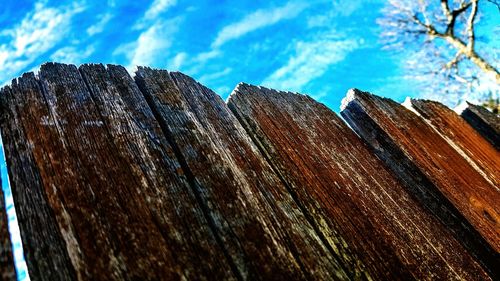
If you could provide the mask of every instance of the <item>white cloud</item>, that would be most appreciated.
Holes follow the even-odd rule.
[[[352,15],[352,14],[356,12],[366,4],[370,2],[374,2],[375,1],[367,0],[362,0],[364,1],[356,0],[347,1],[343,0],[334,0],[333,3],[333,9],[338,15],[347,17]]]
[[[164,67],[167,64],[169,55],[169,50],[172,44],[173,35],[177,32],[181,18],[176,18],[166,21],[159,20],[152,24],[147,30],[143,31],[135,41],[120,45],[113,53],[114,56],[122,54],[126,56],[129,61],[128,69],[132,69],[134,66],[141,65]]]
[[[106,14],[101,15],[99,21],[93,25],[89,27],[88,27],[86,31],[89,36],[93,36],[94,35],[102,32],[107,24],[113,17],[114,16],[110,13],[106,13]]]
[[[154,19],[159,15],[170,8],[171,7],[175,6],[178,2],[175,0],[155,0],[151,5],[147,11],[145,13],[144,17],[147,19]]]
[[[290,2],[283,6],[266,10],[258,10],[246,16],[242,19],[225,27],[220,31],[212,44],[212,48],[217,48],[229,41],[237,39],[251,32],[277,23],[283,20],[295,18],[297,16],[309,5],[304,2]]]
[[[172,70],[179,70],[185,62],[188,57],[188,54],[184,52],[180,52],[172,59],[168,66],[169,69]]]
[[[358,44],[355,40],[349,39],[322,39],[318,35],[316,39],[308,42],[300,41],[294,43],[294,55],[291,56],[286,64],[274,72],[262,82],[263,85],[274,88],[291,90],[296,91],[302,91],[303,87],[315,79],[320,77],[328,70],[330,66],[342,61],[348,53],[357,48]]]
[[[307,22],[307,24],[308,28],[319,27],[324,27],[328,25],[332,25],[332,21],[333,17],[331,15],[327,14],[328,15],[316,15],[308,17]]]
[[[217,88],[213,91],[216,93],[222,96],[227,96],[232,90],[233,89],[227,86],[222,86]]]
[[[58,50],[51,55],[50,59],[57,62],[71,64],[80,64],[87,58],[95,51],[95,47],[91,45],[83,50],[79,48],[72,46],[64,47]]]
[[[173,7],[177,4],[177,0],[154,0],[154,1],[145,12],[143,17],[137,21],[133,27],[133,29],[139,30],[151,25],[151,23],[157,20],[161,14],[165,12],[172,7]]]
[[[310,5],[308,3],[297,1],[292,1],[283,6],[267,9],[261,9],[247,15],[240,20],[226,26],[219,31],[215,39],[208,50],[189,57],[190,58],[185,60],[190,67],[187,72],[192,74],[197,73],[205,66],[207,62],[224,54],[220,47],[224,44],[232,40],[235,40],[249,33],[265,27],[273,25],[283,20],[292,19],[296,17]]]
[[[226,68],[220,71],[212,73],[209,73],[204,75],[199,78],[199,81],[203,83],[209,83],[213,80],[226,76],[232,72],[232,68],[228,67],[226,67]]]
[[[210,51],[199,53],[199,54],[195,56],[193,60],[198,63],[204,63],[213,58],[217,57],[221,55],[221,52],[218,50],[210,50]]]
[[[47,7],[44,0],[35,4],[34,10],[25,16],[21,22],[9,29],[0,31],[0,36],[7,39],[7,42],[0,45],[0,69],[2,69],[0,76],[0,81],[13,78],[32,64],[39,57],[48,51],[63,40],[66,35],[71,31],[71,20],[74,15],[81,12],[85,9],[82,5],[75,1],[71,6],[57,7]]]

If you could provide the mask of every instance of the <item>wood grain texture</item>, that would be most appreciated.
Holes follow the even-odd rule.
[[[131,187],[136,186],[139,198],[143,198],[143,205],[136,208],[146,208],[162,236],[162,247],[157,250],[168,256],[168,263],[161,264],[161,269],[155,270],[161,274],[154,278],[167,280],[178,279],[195,279],[230,280],[235,278],[221,248],[218,244],[206,220],[194,194],[179,164],[169,143],[163,134],[160,127],[140,90],[123,66],[110,65],[106,68],[102,65],[82,65],[79,70],[90,89],[91,95],[107,128],[110,140],[114,141],[114,149],[128,161],[136,181],[128,183]],[[142,253],[144,260],[150,253],[145,249]],[[145,270],[154,270],[154,268],[145,267]]]
[[[498,150],[500,150],[500,117],[496,114],[491,112],[480,106],[474,105],[467,102],[467,107],[462,111],[461,116],[474,128],[486,139]]]
[[[500,151],[497,150],[460,116],[452,110],[440,103],[432,101],[415,99],[410,99],[411,109],[415,110],[426,121],[453,147],[480,173],[500,192]]]
[[[407,109],[391,100],[382,98],[354,89],[348,95],[342,114],[351,126],[372,148],[407,188],[411,192],[454,233],[458,240],[478,259],[494,278],[499,279],[500,250],[499,213],[500,192],[476,170],[437,132],[421,118]]]
[[[16,280],[16,275],[14,266],[14,262],[12,246],[10,239],[8,227],[7,209],[5,207],[5,198],[1,188],[0,189],[0,280],[7,281],[12,281]]]
[[[48,122],[49,110],[45,100],[43,91],[33,73],[28,73],[13,81],[11,86],[2,89],[0,95],[2,108],[1,129],[9,176],[22,240],[24,253],[31,280],[75,280],[75,272],[70,260],[63,237],[48,197],[44,190],[44,182],[51,178],[43,179],[44,175],[39,166],[39,161],[48,162],[45,157],[49,157],[43,151],[52,147],[45,147],[33,139],[48,142],[58,142],[58,135],[51,138],[39,129],[48,129],[40,123]],[[59,199],[56,204],[61,204]]]
[[[354,260],[362,265],[375,280],[488,280],[487,274],[475,260],[437,219],[425,211],[417,201],[406,191],[360,139],[354,134],[336,114],[323,105],[304,95],[277,91],[241,83],[231,94],[228,104],[278,173],[290,187],[321,230],[345,265],[352,269]]]
[[[394,103],[358,92],[342,113],[366,143],[347,127],[332,111],[308,97],[241,84],[231,97],[228,105],[215,93],[184,74],[139,67],[134,80],[122,66],[94,64],[81,66],[47,63],[42,66],[38,75],[27,73],[0,90],[0,126],[25,255],[31,280],[389,280],[482,280],[499,279],[498,226],[499,218],[498,159],[487,159],[496,150],[484,144],[471,148],[480,138],[455,115],[448,116],[448,109],[426,105],[423,111],[435,129],[414,114]],[[6,227],[5,208],[0,203],[0,277],[13,279],[12,258]],[[466,133],[468,138],[459,137],[454,130]],[[374,149],[380,160],[369,150]]]
[[[283,184],[266,162],[242,127],[219,96],[183,74],[145,68],[140,68],[136,74],[136,80],[161,124],[166,135],[171,139],[174,149],[191,184],[205,204],[205,209],[212,225],[241,279],[258,280],[349,279],[348,273],[327,249]]]
[[[18,214],[31,280],[127,280],[236,279],[207,224],[173,153],[139,90],[123,68],[111,67],[107,71],[101,66],[82,66],[87,81],[93,81],[94,85],[89,89],[79,70],[73,65],[46,64],[41,67],[39,79],[28,73],[2,95],[11,109],[2,123],[2,131],[6,132],[5,144],[9,170],[13,182],[14,198],[21,207]]]

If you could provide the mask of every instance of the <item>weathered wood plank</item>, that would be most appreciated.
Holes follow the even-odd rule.
[[[41,88],[33,73],[28,73],[13,81],[11,87],[6,87],[1,90],[0,96],[2,108],[1,128],[6,159],[13,197],[16,206],[16,210],[23,246],[25,257],[31,280],[75,280],[75,273],[68,254],[61,230],[43,187],[43,175],[38,167],[39,161],[45,161],[42,147],[33,141],[33,137],[52,141],[45,138],[44,132],[39,130],[41,122],[45,122],[40,117],[47,117],[49,113]]]
[[[474,105],[467,102],[467,107],[461,112],[461,116],[474,128],[498,150],[500,150],[500,117],[496,114],[491,112],[480,106]]]
[[[354,89],[349,92],[343,105],[342,114],[351,126],[372,148],[407,188],[411,192],[454,233],[458,240],[478,259],[494,278],[498,279],[500,269],[500,241],[499,220],[500,192],[478,172],[444,139],[421,118],[407,109],[391,100],[382,98]]]
[[[432,126],[449,143],[480,173],[500,192],[500,152],[496,149],[462,118],[452,110],[440,103],[426,100],[411,99],[406,105],[409,109],[414,110]]]
[[[144,97],[124,67],[110,65],[106,68],[102,65],[82,65],[80,71],[89,88],[92,97],[108,131],[109,137],[118,153],[128,161],[133,171],[140,197],[144,198],[146,204],[141,208],[147,208],[163,237],[166,246],[162,249],[168,257],[169,263],[161,265],[172,272],[161,276],[164,280],[177,279],[195,279],[230,280],[235,278],[221,248],[218,244],[190,187],[170,146]],[[144,256],[150,255],[145,250]]]
[[[51,113],[52,120],[62,147],[52,147],[47,143],[41,146],[49,150],[55,163],[65,163],[65,169],[56,169],[56,173],[65,172],[64,177],[58,176],[54,178],[54,192],[50,196],[59,196],[59,201],[67,203],[64,208],[58,207],[55,199],[52,204],[55,211],[64,210],[67,214],[65,223],[73,227],[73,241],[65,241],[72,248],[68,249],[79,279],[96,279],[129,280],[137,279],[152,280],[159,279],[163,276],[173,277],[170,267],[173,263],[171,256],[164,242],[163,237],[149,211],[148,204],[140,190],[141,183],[133,168],[129,163],[133,161],[120,154],[112,139],[107,126],[77,68],[71,65],[46,64],[41,67],[40,78]],[[62,181],[75,181],[70,184]]]
[[[218,95],[183,74],[145,68],[140,68],[136,74],[136,80],[171,143],[191,184],[205,204],[205,210],[211,220],[211,225],[224,246],[236,269],[242,279],[255,280],[350,279],[342,263],[337,262],[322,242],[282,183],[264,159],[239,123]]]
[[[126,280],[235,279],[229,265],[206,222],[178,163],[142,95],[125,69],[112,67],[107,71],[101,66],[82,66],[88,81],[96,82],[90,90],[78,69],[73,65],[45,64],[40,71],[40,81],[29,73],[2,93],[3,105],[7,105],[7,115],[2,120],[2,130],[5,134],[6,155],[16,202],[19,206],[19,219],[31,280]]]
[[[7,210],[5,207],[5,201],[4,194],[0,187],[0,280],[7,281],[12,281],[16,280],[16,275],[14,265],[13,252],[8,229],[8,225]]]
[[[423,209],[386,169],[367,147],[345,124],[336,114],[323,105],[304,95],[282,92],[240,83],[228,100],[229,106],[281,176],[291,188],[318,225],[322,225],[325,236],[330,237],[334,234],[343,238],[339,241],[331,240],[332,248],[338,249],[339,256],[345,256],[344,264],[349,264],[354,256],[364,264],[375,280],[404,280],[441,279],[483,280],[489,278],[480,266],[448,231],[445,227]]]

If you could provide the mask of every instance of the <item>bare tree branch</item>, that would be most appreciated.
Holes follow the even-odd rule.
[[[453,68],[457,68],[458,63],[462,60],[462,53],[458,51],[454,58],[445,65],[445,68],[449,69]]]
[[[454,32],[456,21],[459,15],[466,11],[471,5],[472,3],[470,2],[462,1],[459,8],[456,9],[452,11],[451,12],[447,0],[441,0],[441,4],[443,12],[448,20],[446,28],[445,34],[454,35]],[[477,0],[475,1],[477,5]]]
[[[445,34],[438,32],[434,26],[430,24],[427,24],[421,21],[415,13],[411,18],[413,21],[415,23],[423,27],[424,27],[427,32],[428,35],[438,37],[445,37]]]
[[[489,2],[497,6],[497,7],[500,13],[500,1],[496,0],[486,0]]]
[[[496,92],[500,94],[500,75],[496,66],[494,46],[489,47],[481,52],[488,54],[488,59],[493,60],[493,64],[479,54],[476,48],[476,25],[482,8],[479,4],[479,0],[388,0],[384,11],[385,17],[378,20],[379,24],[384,28],[382,33],[387,45],[403,51],[411,49],[410,58],[407,62],[407,67],[415,81],[424,84],[442,85],[436,90],[445,91],[453,95],[460,92],[469,93],[480,84],[497,83]],[[499,0],[486,0],[496,5],[500,8]],[[439,83],[435,83],[434,79],[441,79]],[[480,83],[480,79],[491,82]]]
[[[472,0],[472,9],[469,17],[467,23],[467,28],[466,28],[468,36],[468,40],[467,47],[469,52],[470,52],[474,51],[475,39],[474,29],[474,25],[475,19],[477,15],[478,5],[478,0]]]
[[[440,0],[441,4],[441,5],[443,12],[444,13],[448,20],[449,21],[451,21],[451,17],[452,17],[450,9],[449,10],[448,0]]]

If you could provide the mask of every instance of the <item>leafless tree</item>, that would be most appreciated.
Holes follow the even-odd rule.
[[[424,90],[442,94],[452,94],[456,98],[472,93],[481,89],[481,84],[490,83],[496,90],[497,94],[500,87],[500,74],[497,67],[499,51],[492,46],[481,45],[478,51],[476,32],[477,25],[481,16],[481,9],[488,8],[494,9],[498,8],[500,14],[500,5],[498,0],[388,0],[383,12],[383,17],[378,20],[383,29],[382,36],[384,43],[389,47],[410,52],[407,65],[410,72],[410,76],[424,86]]]

